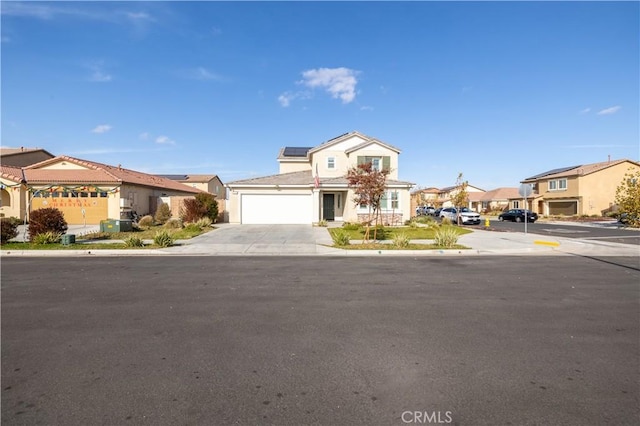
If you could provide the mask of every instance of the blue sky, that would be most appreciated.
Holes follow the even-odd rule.
[[[639,160],[639,23],[639,2],[89,2],[1,2],[1,57],[2,84],[1,145],[7,147],[42,147],[56,155],[64,154],[152,173],[217,174],[225,181],[278,173],[277,154],[282,146],[313,146],[354,129],[401,148],[399,177],[424,187],[453,185],[459,172],[472,184],[487,190],[502,186],[518,186],[522,179],[549,169],[622,158]]]

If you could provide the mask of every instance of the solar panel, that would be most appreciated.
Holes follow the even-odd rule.
[[[582,166],[580,165],[576,166],[566,167],[554,169],[528,178],[524,180],[529,180],[538,179],[542,177],[558,173],[560,173],[573,169],[580,167]]]
[[[284,150],[283,154],[284,156],[293,157],[306,157],[308,152],[311,148],[309,147],[285,147]]]

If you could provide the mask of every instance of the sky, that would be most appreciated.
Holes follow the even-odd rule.
[[[500,187],[518,187],[523,179],[550,169],[618,159],[640,160],[639,67],[640,2],[30,2],[1,1],[1,146],[6,147],[41,147],[55,155],[67,155],[155,174],[218,174],[223,182],[278,173],[277,153],[284,146],[311,147],[354,130],[400,148],[398,177],[424,188],[454,186],[459,173],[472,185],[488,190]]]

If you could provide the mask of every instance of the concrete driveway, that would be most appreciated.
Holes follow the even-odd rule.
[[[323,227],[313,227],[309,225],[243,225],[222,223],[224,224],[216,224],[217,229],[190,240],[181,241],[182,245],[169,248],[164,251],[188,254],[271,254],[275,255],[298,254],[320,254],[334,251],[335,250],[324,246],[331,245],[332,241],[327,229]]]

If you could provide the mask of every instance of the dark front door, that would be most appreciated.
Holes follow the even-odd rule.
[[[323,219],[328,221],[332,221],[335,219],[334,204],[334,194],[323,194]]]

